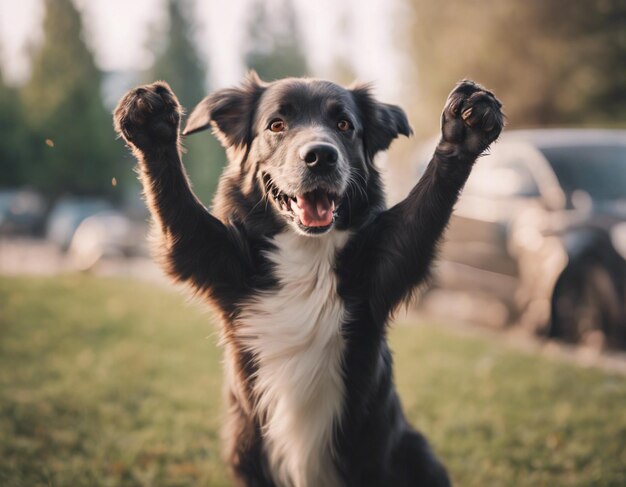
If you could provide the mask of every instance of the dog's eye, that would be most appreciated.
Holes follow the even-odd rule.
[[[352,129],[352,124],[347,120],[340,120],[337,124],[337,128],[342,132],[346,132]]]
[[[285,122],[280,119],[276,119],[270,122],[269,129],[273,132],[281,132],[285,130],[286,126]]]

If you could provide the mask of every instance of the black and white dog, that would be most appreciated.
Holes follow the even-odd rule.
[[[449,486],[448,476],[423,437],[406,422],[393,382],[392,361],[386,338],[386,324],[391,312],[423,281],[455,203],[477,157],[498,137],[504,123],[500,103],[493,94],[471,81],[461,81],[450,95],[442,115],[442,137],[427,171],[405,200],[386,210],[381,177],[372,159],[398,136],[412,134],[407,117],[399,107],[377,102],[365,86],[346,89],[330,82],[308,79],[285,79],[265,84],[251,73],[239,88],[221,90],[205,98],[190,115],[184,135],[212,127],[228,152],[229,162],[220,183],[211,214],[193,194],[182,164],[179,130],[181,107],[166,83],[159,82],[132,90],[120,102],[114,113],[115,126],[139,160],[140,176],[160,240],[160,260],[169,275],[207,299],[221,315],[228,401],[227,458],[239,485],[309,487],[355,486]]]

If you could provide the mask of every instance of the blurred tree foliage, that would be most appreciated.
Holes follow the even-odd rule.
[[[101,74],[94,63],[92,55],[83,39],[80,16],[70,0],[46,0],[45,5],[46,11],[43,27],[43,45],[34,55],[32,63],[32,76],[20,92],[23,105],[23,130],[27,131],[28,135],[20,134],[33,140],[33,144],[16,143],[14,157],[24,164],[14,183],[30,185],[53,197],[66,192],[77,194],[113,194],[115,190],[112,185],[112,177],[120,178],[126,171],[120,170],[122,162],[120,144],[115,141],[112,129],[111,116],[104,107],[100,91]]]
[[[256,0],[253,5],[253,11],[249,26],[248,47],[245,59],[247,67],[256,71],[263,80],[270,81],[285,77],[296,77],[310,74],[304,52],[293,6],[290,0],[283,0],[280,7]]]
[[[156,60],[146,75],[147,81],[153,81],[157,79],[162,79],[168,82],[177,95],[182,105],[190,109],[206,95],[205,81],[206,77],[206,71],[199,58],[192,39],[193,31],[191,24],[185,19],[190,12],[191,4],[182,0],[170,0],[167,4],[168,20],[168,28],[166,32],[158,34],[152,43],[157,46],[155,50]]]
[[[22,105],[20,102],[18,90],[5,84],[1,71],[0,74],[0,135],[0,183],[0,187],[21,185],[28,181],[29,174],[35,167],[35,155],[32,149],[35,142],[33,133],[25,129],[25,118]]]
[[[626,3],[622,0],[554,0],[546,1],[486,0],[482,1],[452,0],[433,2],[429,0],[407,0],[414,10],[415,18],[411,36],[411,42],[418,69],[414,90],[417,94],[414,107],[415,119],[420,121],[418,127],[433,132],[443,101],[454,83],[463,78],[472,78],[495,90],[503,101],[511,127],[530,126],[597,124],[623,124],[626,119]]]
[[[189,111],[208,93],[205,84],[207,77],[206,69],[199,58],[192,39],[193,31],[192,23],[188,21],[192,5],[182,0],[170,0],[167,5],[169,16],[169,28],[167,34],[158,37],[164,42],[153,41],[157,46],[155,63],[145,75],[145,81],[164,80],[170,85],[184,107]],[[219,143],[209,132],[191,136],[185,140],[186,153],[184,161],[199,196],[206,201],[215,191],[225,160],[225,154]]]

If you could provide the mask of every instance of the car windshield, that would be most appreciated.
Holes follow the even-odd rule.
[[[571,195],[575,190],[582,190],[589,194],[593,200],[610,200],[626,198],[626,145],[573,145],[571,146],[549,147],[540,148],[540,150],[552,166],[557,177],[565,192]]]

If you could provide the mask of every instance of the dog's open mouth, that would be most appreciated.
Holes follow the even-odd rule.
[[[324,189],[320,188],[300,194],[293,195],[289,195],[279,190],[267,177],[265,181],[267,190],[278,207],[284,212],[290,214],[301,227],[316,232],[323,231],[329,228],[333,224],[338,199],[337,195]]]
[[[311,227],[325,227],[330,225],[333,221],[335,208],[335,201],[332,194],[318,189],[311,192],[305,193],[289,200],[290,208],[298,217],[300,221],[304,226]]]

